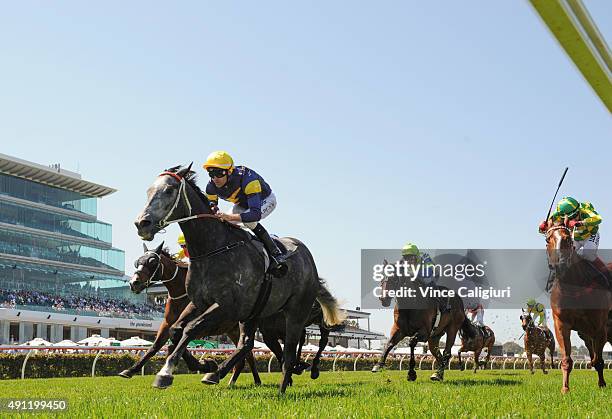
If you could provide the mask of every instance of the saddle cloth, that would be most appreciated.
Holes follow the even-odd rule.
[[[290,238],[280,238],[275,235],[270,235],[275,242],[281,251],[285,254],[289,254],[294,252],[297,248],[297,244],[293,242]],[[254,234],[250,234],[251,241],[259,251],[264,259],[264,263],[265,271],[267,271],[269,267],[270,263],[270,257],[263,244]]]

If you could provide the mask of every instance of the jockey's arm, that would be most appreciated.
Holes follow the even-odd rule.
[[[599,225],[602,221],[602,217],[590,207],[589,209],[588,207],[581,210],[582,224],[589,227]]]
[[[239,217],[239,221],[246,223],[257,222],[261,220],[261,208],[262,204],[261,193],[257,192],[258,193],[247,194],[247,201],[248,207],[247,211],[240,214],[234,214]]]

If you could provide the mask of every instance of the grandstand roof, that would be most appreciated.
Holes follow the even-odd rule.
[[[26,179],[51,186],[76,192],[86,196],[101,198],[116,191],[115,189],[81,179],[80,174],[62,169],[58,166],[49,167],[10,156],[6,155],[0,153],[0,173],[6,174]]]

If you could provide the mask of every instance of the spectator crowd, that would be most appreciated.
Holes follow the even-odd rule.
[[[27,290],[13,291],[15,290],[0,289],[0,307],[4,307],[13,308],[17,306],[40,306],[49,307],[53,310],[58,311],[64,311],[68,309],[78,312],[85,312],[94,313],[103,317],[119,317],[128,318],[137,315],[140,317],[159,317],[163,315],[163,307],[145,303],[139,304],[123,299],[103,298],[92,296],[66,295],[61,296],[43,292]]]

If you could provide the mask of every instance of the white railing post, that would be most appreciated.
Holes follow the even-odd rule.
[[[360,354],[355,358],[353,368],[354,366],[353,371],[356,371],[356,365],[358,360],[361,356],[361,354]]]
[[[272,372],[271,371],[271,365],[272,361],[275,357],[274,353],[271,353],[271,354],[268,364],[268,373]]]
[[[95,377],[95,370],[97,361],[102,351],[103,350],[98,350],[95,358],[94,359],[92,366],[91,376],[92,378]]]
[[[424,358],[426,357],[422,356],[421,356],[419,361],[419,365],[418,366],[419,370],[422,370],[421,366]]]
[[[307,352],[306,357],[304,361],[305,362],[307,363],[309,359],[312,354],[313,353],[308,353]]]
[[[337,359],[339,358],[339,354],[336,354],[334,359],[332,367],[332,371],[335,372],[335,368]]]
[[[400,359],[399,368],[400,372],[402,369],[402,365],[404,358],[405,360],[406,355],[402,355]]]
[[[29,351],[26,356],[22,365],[21,375],[21,379],[24,379],[25,377],[25,370],[27,362],[29,358],[34,351],[35,350],[29,350]]]

